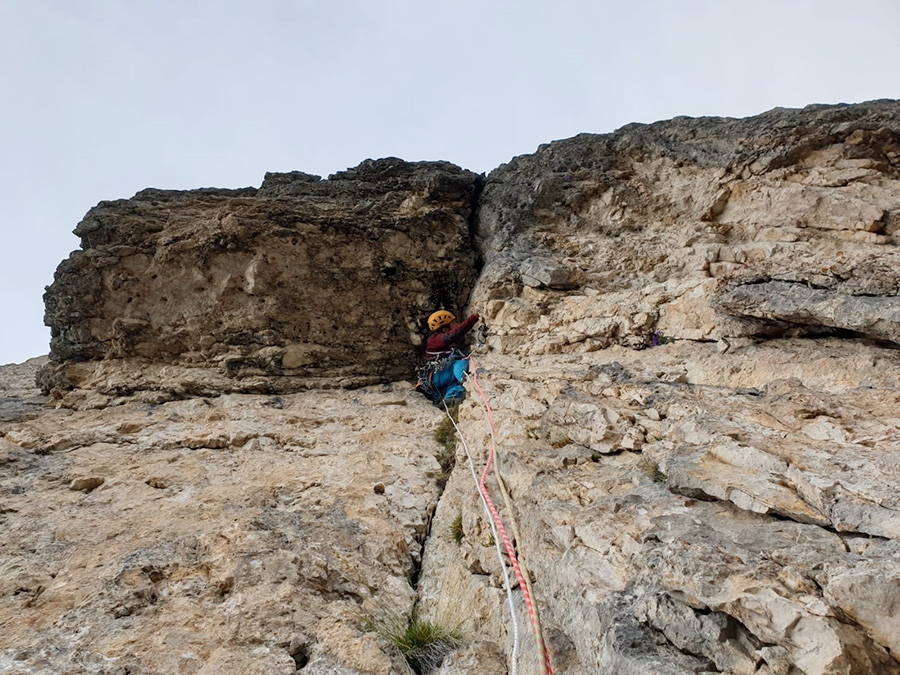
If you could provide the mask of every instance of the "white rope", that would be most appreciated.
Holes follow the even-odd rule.
[[[513,631],[513,644],[511,662],[511,675],[517,675],[517,666],[519,643],[519,632],[509,575],[507,568],[504,561],[500,544],[500,538],[486,501],[480,489],[478,477],[474,467],[474,463],[467,443],[460,429],[450,413],[446,403],[442,401],[445,411],[461,441],[467,458],[469,467],[486,515],[486,519],[490,526],[496,549],[499,564],[503,574]]]

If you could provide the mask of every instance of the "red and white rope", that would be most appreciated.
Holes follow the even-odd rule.
[[[542,633],[539,618],[529,590],[530,584],[526,583],[515,550],[508,537],[503,523],[486,487],[485,480],[496,452],[495,447],[496,430],[491,409],[486,397],[478,382],[475,364],[470,361],[470,372],[473,383],[481,398],[491,430],[491,441],[487,461],[478,484],[484,501],[488,508],[503,542],[509,559],[523,594],[523,598],[530,617],[535,634],[537,648],[542,659],[542,672],[546,675],[552,675],[552,667],[550,659]]]
[[[501,570],[504,578],[504,582],[511,619],[513,636],[513,643],[511,659],[511,675],[517,675],[517,666],[520,637],[519,630],[512,593],[512,588],[508,572],[503,560],[499,537],[496,526],[493,520],[484,494],[479,487],[479,483],[473,460],[467,443],[459,427],[444,403],[445,411],[456,431],[464,448],[471,474],[477,489],[491,529]]]

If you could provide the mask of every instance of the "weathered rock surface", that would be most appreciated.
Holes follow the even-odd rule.
[[[43,390],[81,387],[114,397],[143,390],[177,396],[243,391],[277,393],[313,386],[360,385],[403,379],[416,364],[423,313],[464,301],[477,273],[469,226],[478,176],[443,162],[410,163],[389,159],[368,162],[324,180],[300,172],[268,175],[260,188],[239,190],[143,191],[128,200],[100,203],[75,228],[83,247],[61,264],[46,294],[46,321],[52,332],[50,359],[56,364],[42,371]]]
[[[486,180],[478,210],[479,241],[485,264],[473,297],[492,330],[487,351],[476,361],[497,422],[497,440],[522,539],[518,542],[535,575],[544,626],[559,673],[900,673],[895,631],[900,605],[900,501],[900,419],[897,232],[900,227],[900,103],[877,102],[858,106],[776,110],[748,120],[682,119],[556,142],[498,168]],[[489,528],[462,454],[435,516],[422,576],[420,603],[443,615],[475,616],[473,634],[511,651],[511,632]],[[489,443],[487,423],[473,393],[461,412],[462,429],[481,464]],[[540,673],[520,598],[521,673]],[[447,535],[457,518],[465,535],[458,545]]]
[[[439,490],[438,446],[427,434],[436,421],[433,409],[406,385],[387,385],[346,392],[319,391],[280,396],[234,395],[153,405],[134,402],[101,410],[49,410],[32,419],[4,423],[0,440],[0,518],[4,532],[0,558],[0,671],[15,673],[260,673],[331,673],[405,673],[405,667],[370,628],[391,614],[408,615],[415,596],[413,581]]]
[[[0,421],[9,421],[23,418],[31,414],[38,414],[48,399],[35,390],[35,369],[47,365],[47,357],[39,357],[27,361],[22,364],[10,364],[3,367],[3,376],[0,380]]]
[[[396,311],[361,343],[369,373],[386,380],[407,378],[426,304],[468,292],[477,258],[485,264],[470,297],[491,331],[473,362],[493,412],[501,474],[512,498],[510,514],[493,473],[486,481],[507,524],[515,514],[518,552],[531,571],[546,639],[556,674],[900,675],[900,333],[898,329],[900,198],[900,102],[881,102],[775,111],[748,120],[680,119],[553,143],[493,171],[479,196],[476,178],[447,165],[363,164],[340,186],[295,174],[270,177],[256,194],[199,193],[233,210],[259,199],[258,253],[277,269],[286,270],[285,245],[263,211],[278,203],[306,215],[322,207],[335,217],[306,243],[340,230],[346,214],[402,212],[409,195],[397,183],[353,176],[399,172],[413,183],[433,171],[459,189],[432,192],[433,246],[403,268],[420,270],[424,288],[397,281]],[[52,367],[43,369],[44,387],[76,386],[47,400],[20,383],[39,363],[4,369],[0,433],[0,512],[6,534],[0,552],[0,669],[16,673],[409,673],[408,667],[379,627],[411,615],[461,629],[466,641],[434,671],[448,675],[510,672],[514,636],[496,546],[469,465],[480,474],[492,438],[487,416],[472,382],[458,422],[464,437],[453,469],[431,434],[442,416],[402,383],[277,395],[227,392],[276,392],[369,381],[347,358],[345,326],[318,342],[316,366],[284,366],[294,335],[287,323],[272,323],[272,346],[235,337],[259,315],[251,293],[208,298],[228,305],[228,326],[208,352],[165,350],[209,323],[198,312],[156,324],[165,341],[137,329],[134,341],[102,338],[104,309],[61,293],[84,274],[110,280],[126,267],[90,263],[107,244],[86,232],[86,250],[62,266],[62,283],[49,293],[48,316],[59,318]],[[120,239],[164,221],[163,211],[125,201],[98,231]],[[514,587],[521,675],[541,672],[522,594]],[[182,211],[173,287],[208,227]],[[434,260],[470,265],[444,286],[427,287]],[[376,259],[383,237],[362,241],[351,226],[340,245]],[[340,296],[323,277],[309,288],[310,313]],[[229,260],[229,240],[206,245],[211,261]],[[283,351],[281,366],[259,362],[268,346]],[[479,259],[469,250],[471,209]],[[135,275],[128,292],[143,289],[148,276]],[[361,304],[358,287],[342,302]],[[152,261],[165,276],[168,257]]]
[[[607,136],[582,135],[542,147],[535,155],[518,157],[489,174],[479,205],[479,239],[486,262],[475,298],[503,301],[486,306],[497,337],[493,346],[505,352],[541,354],[556,350],[593,350],[613,344],[649,344],[656,330],[680,339],[711,340],[783,334],[791,330],[825,334],[841,329],[900,344],[897,297],[900,292],[900,261],[895,234],[900,230],[900,105],[883,101],[855,106],[814,106],[801,110],[775,110],[747,120],[700,118],[629,126]],[[553,289],[564,278],[563,288],[577,287],[578,294],[519,293],[521,288]],[[553,332],[544,339],[528,339],[526,332],[533,327]],[[536,259],[543,274],[535,274]]]
[[[822,365],[847,355],[847,345],[833,337],[810,344],[795,340],[745,347],[732,354],[718,354],[714,346],[680,342],[642,351],[616,347],[587,354],[519,358],[489,354],[475,360],[497,424],[497,440],[522,539],[519,544],[536,578],[544,623],[560,672],[771,673],[900,673],[895,637],[900,567],[900,508],[895,489],[900,477],[900,418],[896,418],[900,353],[858,344],[840,383]],[[469,472],[456,469],[436,513],[422,577],[421,602],[441,615],[483,617],[475,634],[490,630],[492,640],[509,651],[510,636],[491,535]],[[461,412],[462,429],[480,463],[490,440],[485,416],[473,395]],[[559,436],[558,401],[579,400],[578,419],[591,404],[606,424],[593,424],[590,435],[573,423],[569,439]],[[460,516],[464,535],[457,545],[449,535],[453,520]],[[538,673],[531,646],[519,672]],[[732,386],[740,367],[747,367],[745,388]],[[520,604],[520,631],[528,631],[527,615]]]

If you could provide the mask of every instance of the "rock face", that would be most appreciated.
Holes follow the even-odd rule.
[[[354,386],[403,379],[418,360],[416,340],[423,327],[422,314],[464,301],[477,273],[469,227],[478,176],[444,162],[409,163],[392,159],[367,162],[324,180],[303,173],[269,174],[258,190],[142,191],[129,200],[101,203],[89,212],[75,230],[83,247],[61,264],[45,296],[46,320],[52,331],[50,359],[55,363],[40,376],[44,390],[82,387],[113,397],[142,390],[170,396],[238,391],[283,392],[313,386]]]
[[[801,110],[775,110],[752,119],[678,119],[646,126],[632,125],[606,136],[583,135],[544,146],[535,155],[519,157],[489,174],[479,208],[479,234],[486,261],[476,298],[517,300],[520,288],[577,288],[580,292],[561,298],[547,293],[546,312],[526,313],[521,302],[496,303],[490,308],[499,340],[493,345],[505,352],[589,351],[612,343],[649,344],[656,330],[679,339],[705,340],[793,333],[828,334],[843,330],[900,344],[900,268],[895,235],[900,228],[900,109],[895,101],[886,101],[854,106],[814,106]],[[546,340],[529,341],[518,338],[535,322],[554,331]],[[563,319],[554,315],[556,308],[575,319],[561,331]]]
[[[282,396],[232,395],[151,405],[134,402],[99,410],[57,410],[5,425],[0,443],[4,544],[0,558],[0,621],[4,626],[0,671],[38,673],[295,673],[301,664],[308,673],[389,673],[406,666],[380,645],[377,633],[364,629],[366,622],[409,613],[416,593],[409,583],[418,567],[441,472],[437,444],[422,441],[423,430],[434,424],[432,408],[404,384],[346,392],[321,391]]]
[[[900,102],[881,102],[774,111],[746,120],[680,119],[553,143],[496,169],[484,181],[446,164],[365,163],[342,178],[319,182],[298,174],[270,177],[256,193],[178,193],[172,216],[146,198],[97,207],[99,226],[81,224],[86,250],[64,263],[47,301],[55,332],[51,365],[40,371],[46,397],[20,383],[33,363],[0,372],[0,514],[7,537],[0,551],[0,670],[17,673],[410,673],[394,629],[429,621],[464,639],[432,643],[433,672],[449,675],[513,672],[530,675],[542,672],[523,594],[490,526],[476,484],[493,442],[509,503],[502,499],[498,473],[484,479],[531,578],[553,671],[558,674],[900,675],[900,349]],[[297,259],[319,260],[316,242],[341,234],[340,259],[365,259],[368,283],[396,301],[359,348],[367,368],[359,371],[347,356],[359,333],[292,333],[296,325],[273,310],[269,345],[260,338],[258,301],[288,302],[271,277],[250,294],[246,273],[255,255],[283,274]],[[448,424],[408,384],[422,320],[433,304],[468,295],[490,329],[487,344],[475,352],[458,426],[465,442],[443,449]],[[142,327],[113,338],[108,308],[152,289],[153,274],[180,289],[191,265],[220,280],[240,277],[245,290],[210,296],[195,308],[174,290],[143,305],[161,339]],[[386,274],[381,261],[391,229],[341,226],[346,214],[401,213],[418,208],[403,233],[423,246]],[[352,317],[367,286],[324,277],[311,282],[302,311],[312,314],[341,297]],[[216,207],[257,225],[250,250],[203,238]],[[270,215],[276,207],[309,216],[330,210],[335,218],[296,245],[274,233],[289,227]],[[315,364],[289,366],[296,343],[317,351]],[[93,284],[102,303],[68,296]],[[504,587],[505,572],[512,578],[513,624]],[[228,308],[216,333],[214,301]],[[148,255],[145,273],[123,261]],[[180,301],[183,324],[165,312]],[[427,269],[448,270],[432,287]],[[132,231],[153,245],[125,244]]]
[[[900,673],[895,637],[900,569],[898,479],[898,298],[900,206],[900,104],[878,102],[859,106],[777,110],[749,120],[677,120],[552,143],[489,174],[479,206],[479,239],[486,264],[472,297],[490,325],[489,352],[475,359],[498,425],[496,436],[521,532],[519,543],[538,580],[544,627],[561,673]],[[420,592],[423,605],[468,615],[491,615],[491,642],[510,648],[509,622],[495,588],[501,581],[485,542],[491,536],[469,475],[456,471],[440,503],[433,529],[444,532],[457,517],[465,534],[458,545],[430,538]],[[463,434],[473,441],[480,462],[487,447],[485,412],[470,398],[461,412]],[[533,655],[520,672],[538,673]]]
[[[900,507],[896,495],[900,434],[897,352],[870,345],[852,345],[830,337],[808,344],[796,339],[747,346],[722,355],[711,345],[680,341],[641,351],[615,346],[592,353],[519,358],[490,353],[474,360],[497,425],[496,439],[521,536],[518,543],[536,578],[543,624],[560,673],[899,673],[895,637],[900,568]],[[499,567],[489,545],[491,533],[468,470],[456,469],[441,500],[429,538],[420,591],[422,604],[437,615],[490,617],[474,633],[510,650],[509,620],[501,599]],[[460,411],[462,431],[480,465],[491,437],[476,392]],[[538,673],[532,645],[519,672]],[[448,536],[456,517],[464,534],[458,544]],[[527,615],[519,599],[520,631],[528,631]],[[842,591],[851,584],[861,595]]]

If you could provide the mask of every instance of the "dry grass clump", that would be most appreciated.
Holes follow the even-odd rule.
[[[453,541],[458,545],[460,545],[464,537],[464,533],[462,521],[462,514],[460,511],[451,523],[450,530],[450,534]]]
[[[419,618],[415,611],[409,619],[399,616],[393,616],[376,628],[379,635],[402,655],[413,670],[419,675],[423,675],[439,667],[446,656],[464,644],[461,626],[448,626],[435,622]]]

